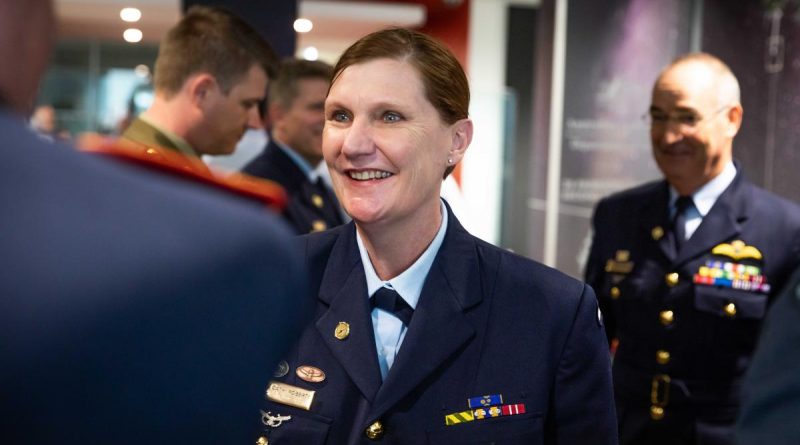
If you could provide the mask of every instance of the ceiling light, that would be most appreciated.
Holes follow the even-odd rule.
[[[303,18],[299,18],[294,21],[294,30],[299,33],[306,33],[312,30],[313,24],[311,20]]]
[[[319,54],[317,48],[313,46],[309,46],[309,47],[304,48],[302,53],[305,60],[314,61],[318,59]]]
[[[143,34],[141,30],[134,28],[130,28],[123,31],[123,36],[124,40],[130,43],[137,43],[142,40]]]
[[[123,21],[128,22],[136,22],[140,20],[142,15],[140,9],[129,7],[125,7],[120,12],[120,17]]]

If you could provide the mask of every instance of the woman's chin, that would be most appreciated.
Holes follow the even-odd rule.
[[[361,225],[366,225],[375,223],[384,219],[384,209],[376,205],[361,201],[348,203],[345,208],[347,212],[355,222]]]

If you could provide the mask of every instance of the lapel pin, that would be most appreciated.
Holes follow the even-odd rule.
[[[274,417],[271,412],[267,412],[261,411],[262,417],[262,423],[269,427],[276,428],[281,426],[283,422],[291,420],[291,415],[282,416],[277,413]]]
[[[304,365],[297,368],[296,375],[301,379],[307,382],[318,383],[324,381],[327,375],[320,369],[309,365]]]
[[[334,331],[334,336],[339,340],[345,340],[349,336],[350,332],[350,327],[348,323],[341,321],[337,325]]]
[[[653,240],[657,241],[661,239],[664,235],[664,231],[662,227],[660,226],[655,226],[651,231],[651,235],[653,239]]]
[[[288,363],[284,360],[283,360],[281,361],[280,361],[273,374],[276,378],[282,377],[289,373],[289,367]]]

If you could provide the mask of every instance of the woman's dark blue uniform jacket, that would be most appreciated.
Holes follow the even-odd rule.
[[[363,266],[360,259],[353,223],[301,239],[318,298],[315,318],[286,359],[291,372],[273,380],[316,391],[309,411],[267,401],[263,411],[292,418],[275,428],[263,427],[270,444],[433,444],[482,443],[505,444],[617,444],[617,438],[608,349],[593,289],[552,269],[493,246],[467,234],[448,207],[449,221],[445,238],[427,277],[416,310],[395,363],[383,383],[379,371]],[[468,411],[468,398],[486,395],[502,395],[503,404],[524,404],[526,413],[446,425],[445,415]],[[298,378],[295,369],[303,364],[321,369],[326,376],[323,382],[311,383]],[[365,430],[378,420],[384,429],[377,443],[366,437]],[[341,341],[333,334],[339,322],[349,323],[350,335]]]

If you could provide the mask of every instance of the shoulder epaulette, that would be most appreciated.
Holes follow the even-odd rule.
[[[286,193],[280,185],[271,181],[236,172],[226,173],[217,173],[208,168],[199,158],[185,155],[176,151],[161,147],[147,145],[124,139],[119,139],[114,141],[82,146],[81,150],[90,153],[107,156],[114,159],[139,165],[189,180],[219,188],[235,195],[258,201],[279,212],[283,210],[287,202]]]

